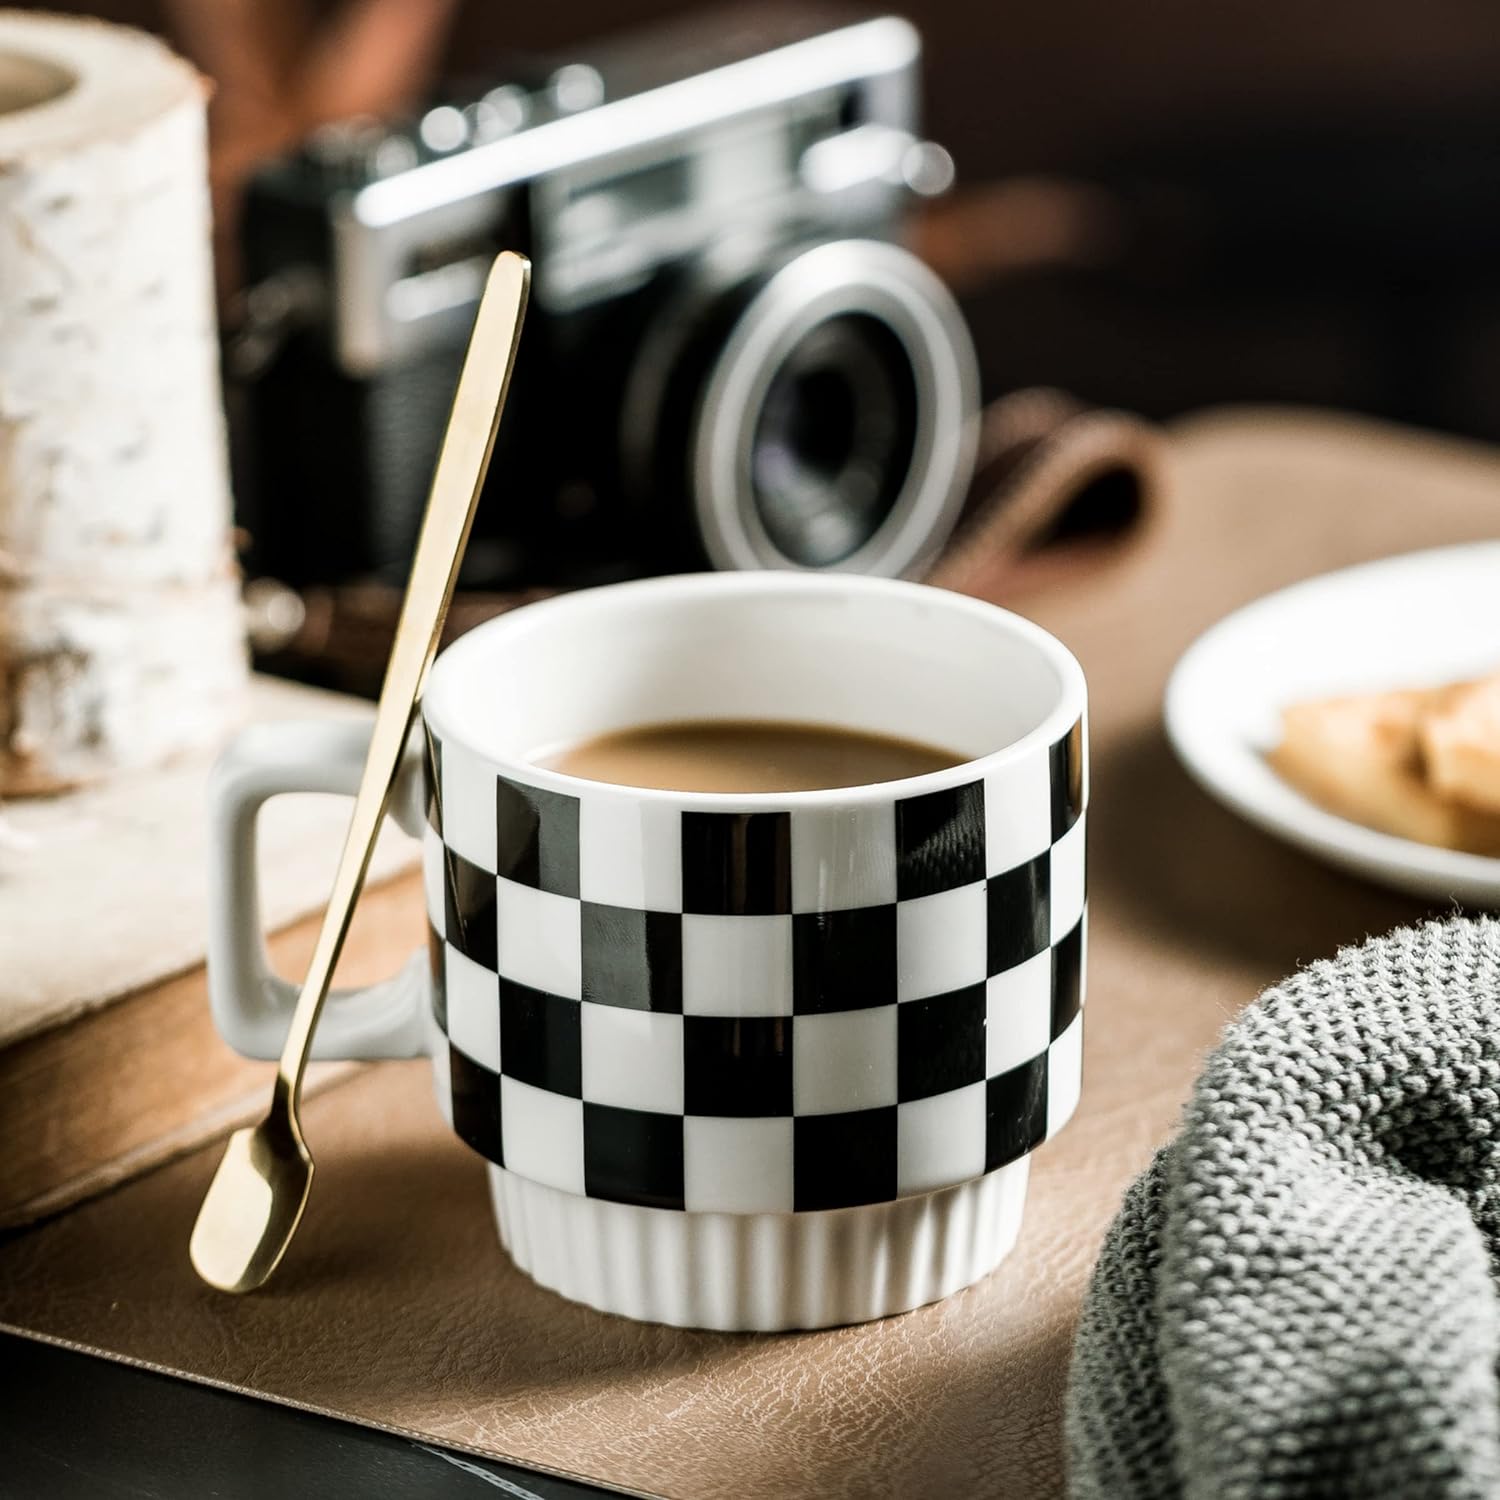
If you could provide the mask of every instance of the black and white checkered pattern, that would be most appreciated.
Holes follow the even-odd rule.
[[[750,1213],[839,1208],[925,1192],[985,1174],[1032,1150],[1072,1114],[1080,1086],[1085,920],[1086,753],[1082,721],[1061,741],[963,785],[893,802],[794,812],[703,813],[583,785],[577,797],[506,780],[459,742],[433,746],[437,786],[425,848],[435,1018],[449,1044],[438,1060],[439,1090],[457,1133],[480,1153],[517,1174],[576,1194],[666,1208]]]

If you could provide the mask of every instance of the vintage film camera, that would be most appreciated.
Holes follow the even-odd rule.
[[[233,363],[246,379],[241,516],[253,537],[252,570],[293,584],[404,577],[484,270],[498,247],[522,249],[534,260],[533,292],[507,418],[461,581],[468,587],[575,584],[692,567],[841,569],[894,576],[921,568],[952,530],[971,474],[977,397],[974,351],[953,297],[896,239],[915,194],[942,190],[952,175],[947,153],[917,136],[919,36],[894,16],[835,25],[763,11],[716,16],[597,48],[530,85],[512,81],[433,108],[407,129],[356,122],[325,131],[252,183],[242,228],[249,315]]]

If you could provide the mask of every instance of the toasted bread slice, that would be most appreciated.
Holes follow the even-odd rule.
[[[1433,789],[1425,779],[1421,735],[1424,716],[1443,707],[1455,688],[1356,695],[1295,705],[1283,713],[1283,741],[1268,757],[1274,769],[1308,797],[1333,812],[1374,829],[1442,847],[1500,855],[1500,814],[1480,811],[1448,799]]]
[[[1456,687],[1420,721],[1420,744],[1427,780],[1437,793],[1480,811],[1500,815],[1500,673],[1481,680]]]

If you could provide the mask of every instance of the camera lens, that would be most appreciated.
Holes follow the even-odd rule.
[[[804,567],[829,567],[865,546],[887,520],[907,478],[914,452],[917,394],[909,356],[888,327],[869,315],[851,314],[831,318],[810,330],[790,349],[768,385],[751,440],[750,460],[753,503],[772,545],[791,562]]]
[[[972,469],[977,413],[977,374],[973,350],[958,307],[936,276],[906,250],[887,242],[849,239],[793,243],[772,253],[759,243],[729,243],[666,290],[665,300],[652,304],[619,408],[622,467],[649,545],[672,567],[831,569],[890,576],[919,572],[936,556],[958,518]]]

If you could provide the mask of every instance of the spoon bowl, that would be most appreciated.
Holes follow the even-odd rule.
[[[198,1276],[210,1285],[227,1292],[242,1293],[263,1284],[277,1267],[300,1223],[310,1192],[315,1167],[296,1118],[285,1111],[274,1111],[258,1124],[237,1129],[229,1138],[223,1156],[208,1189],[190,1241],[190,1257]]]

